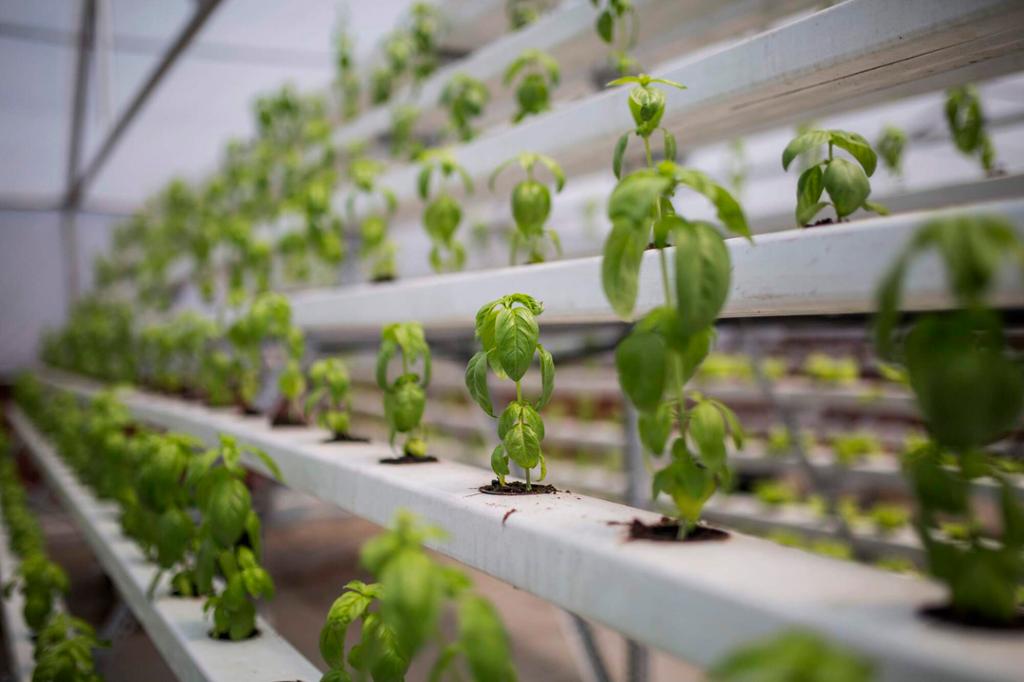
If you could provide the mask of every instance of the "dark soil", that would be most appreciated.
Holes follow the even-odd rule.
[[[350,443],[367,443],[371,440],[369,438],[348,434],[334,434],[330,437],[325,439],[324,443],[352,442]]]
[[[391,275],[385,276],[375,277],[371,279],[371,283],[386,283],[391,282],[396,280],[395,276]]]
[[[395,465],[415,464],[424,463],[430,463],[438,461],[436,457],[430,456],[419,457],[410,455],[404,455],[400,457],[384,458],[379,460],[380,464]]]
[[[665,542],[688,542],[721,541],[727,540],[730,536],[727,532],[699,524],[686,538],[679,539],[679,533],[680,527],[679,523],[667,517],[662,517],[657,523],[647,524],[636,518],[627,523],[611,522],[615,525],[628,525],[628,540],[645,540]]]
[[[1024,610],[1019,610],[1015,618],[1008,622],[994,620],[978,614],[965,614],[954,610],[952,606],[947,604],[925,607],[920,610],[921,615],[928,619],[947,625],[963,628],[1024,632]]]
[[[226,633],[219,635],[214,635],[212,630],[207,633],[210,638],[221,641],[233,642],[238,641],[247,641],[256,637],[260,636],[261,632],[257,629],[253,629],[255,630],[246,638],[242,640],[232,640],[229,635]]]
[[[491,483],[480,487],[479,491],[485,494],[498,495],[529,495],[552,494],[559,491],[553,486],[549,485],[532,484],[529,490],[524,482],[516,481],[506,483],[502,486],[497,479],[492,479]]]
[[[810,228],[827,225],[834,224],[834,220],[831,218],[823,218],[813,223],[803,226],[807,228]]]
[[[271,427],[284,427],[307,426],[308,424],[305,418],[296,410],[294,410],[288,401],[282,399],[276,407],[272,415],[271,422]]]
[[[239,411],[242,415],[249,416],[261,416],[262,412],[258,409],[250,405],[246,404],[239,404],[238,407]]]

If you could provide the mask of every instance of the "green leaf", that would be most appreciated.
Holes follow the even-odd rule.
[[[642,411],[649,411],[655,409],[661,400],[664,391],[666,371],[667,348],[663,337],[655,332],[634,330],[618,344],[615,353],[616,367],[620,385],[631,402]]]
[[[486,599],[470,593],[466,593],[459,599],[458,610],[458,629],[461,648],[465,655],[472,678],[476,682],[515,682],[516,678],[515,671],[511,663],[511,653],[507,635],[495,609]]]
[[[868,200],[863,203],[865,209],[876,213],[883,216],[888,216],[891,212],[885,205]]]
[[[880,358],[892,360],[895,355],[895,349],[893,336],[900,319],[900,302],[902,298],[902,289],[908,262],[907,256],[903,255],[895,263],[881,281],[876,292],[877,315],[873,324],[876,350]]]
[[[601,39],[606,43],[611,44],[613,38],[614,24],[614,20],[611,14],[608,10],[604,10],[599,14],[596,24],[596,30]]]
[[[689,223],[685,229],[679,229],[674,232],[675,247],[675,285],[680,327],[684,335],[694,334],[709,326],[715,321],[727,298],[731,275],[731,265],[729,252],[722,238],[713,227],[705,223]]]
[[[614,311],[623,319],[629,319],[635,306],[638,291],[640,270],[644,252],[648,244],[649,236],[646,231],[638,230],[626,221],[618,221],[613,224],[605,243],[602,264],[602,286],[605,294]]]
[[[1008,355],[1000,323],[994,314],[960,311],[943,315],[931,315],[919,320],[906,338],[906,363],[909,379],[929,432],[938,443],[959,450],[984,446],[1002,437],[1019,422],[1024,405],[1024,369]]]
[[[696,445],[702,461],[711,472],[716,473],[722,470],[726,465],[725,432],[725,423],[722,415],[716,407],[708,401],[702,401],[690,411],[689,418],[688,432]]]
[[[473,356],[468,363],[465,375],[465,384],[472,398],[485,412],[488,416],[495,417],[487,383],[487,372],[488,366],[487,355],[486,351],[480,351]]]
[[[793,160],[802,154],[829,142],[830,136],[827,131],[819,130],[814,130],[803,134],[799,135],[790,142],[785,149],[782,155],[782,167],[787,171],[789,166]]]
[[[823,172],[820,165],[815,165],[804,171],[799,178],[797,188],[797,197],[796,220],[798,225],[807,225],[819,211],[828,204],[819,201],[824,189],[823,178]]]
[[[618,183],[610,196],[608,206],[608,216],[613,224],[622,220],[627,222],[634,229],[645,230],[652,219],[656,204],[660,197],[671,188],[672,179],[652,170],[644,169],[629,174]],[[649,238],[645,232],[644,239]]]
[[[220,481],[210,492],[205,512],[206,520],[209,524],[214,540],[222,547],[232,547],[242,534],[247,516],[251,508],[250,492],[242,481],[232,478],[227,478]]]
[[[613,172],[616,178],[617,179],[621,179],[623,158],[628,145],[628,143],[631,132],[626,132],[618,140],[614,149],[613,160]]]
[[[837,130],[829,130],[829,136],[832,144],[849,152],[861,165],[867,176],[873,175],[877,165],[877,156],[870,144],[864,137],[856,133]]]
[[[863,205],[870,193],[870,186],[867,177],[861,167],[843,158],[835,158],[828,162],[823,178],[825,188],[829,195],[836,210],[837,217],[841,219],[851,214]]]
[[[663,128],[665,157],[666,160],[673,162],[677,161],[677,145],[675,136],[667,129]]]
[[[676,181],[691,188],[707,197],[715,207],[717,216],[724,226],[730,231],[750,239],[751,233],[745,217],[739,204],[728,190],[713,181],[704,173],[691,169],[677,168],[673,174]]]
[[[492,451],[490,460],[492,468],[495,474],[499,476],[499,480],[503,482],[505,476],[509,475],[510,472],[507,453],[505,451],[504,445],[500,444]]]
[[[157,524],[157,539],[158,563],[162,568],[169,569],[184,559],[186,551],[194,535],[195,527],[191,517],[183,510],[176,508],[170,508],[161,515]]]
[[[398,350],[398,345],[392,340],[386,339],[381,342],[377,357],[375,377],[378,385],[381,389],[387,390],[389,387],[387,376],[388,365]]]
[[[504,436],[503,443],[507,455],[520,466],[526,469],[531,469],[537,466],[541,457],[540,439],[536,431],[524,420],[520,419],[513,423]]]
[[[247,449],[247,452],[260,461],[265,469],[279,482],[283,482],[283,477],[279,467],[275,460],[269,456],[266,452],[258,448],[253,447]]]
[[[542,384],[542,390],[541,395],[535,404],[537,410],[543,409],[549,402],[553,392],[554,387],[555,367],[552,355],[541,344],[537,344],[537,349],[540,360],[540,365]]]
[[[382,593],[380,601],[382,619],[394,632],[398,650],[404,659],[412,660],[425,643],[436,633],[444,596],[443,585],[435,565],[427,555],[418,548],[401,551],[386,564],[380,578]]]
[[[518,381],[524,376],[532,361],[539,340],[539,328],[532,312],[525,307],[502,308],[498,313],[495,326],[496,339],[499,361],[506,375],[514,381]]]
[[[638,429],[641,442],[652,454],[659,455],[663,453],[668,440],[671,434],[673,422],[672,406],[668,403],[661,403],[652,412],[639,412],[638,423]]]

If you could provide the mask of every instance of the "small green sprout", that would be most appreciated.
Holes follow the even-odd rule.
[[[465,262],[465,247],[455,237],[463,216],[462,206],[449,191],[445,183],[453,176],[457,175],[461,180],[465,191],[470,194],[474,191],[473,182],[467,171],[458,163],[450,152],[436,150],[424,156],[418,178],[418,192],[422,200],[428,202],[424,208],[423,223],[432,245],[429,255],[429,260],[435,272],[454,271],[461,270]],[[431,180],[435,172],[439,175],[438,190],[434,198],[430,200]]]
[[[451,128],[458,140],[465,142],[475,138],[476,132],[472,126],[473,120],[481,116],[490,98],[489,90],[483,82],[466,74],[460,73],[453,76],[443,89],[439,103],[448,111]]]
[[[507,87],[523,73],[516,90],[516,98],[519,108],[513,119],[513,123],[518,123],[528,116],[540,114],[551,109],[550,90],[558,86],[560,79],[559,63],[550,55],[537,49],[527,49],[509,65],[504,74],[503,81]]]
[[[520,247],[524,247],[529,255],[528,263],[544,262],[545,258],[544,242],[546,237],[555,248],[556,254],[561,255],[561,243],[556,231],[544,228],[551,211],[551,193],[548,187],[535,179],[534,170],[538,163],[544,166],[554,176],[556,192],[560,192],[564,188],[565,176],[561,168],[551,157],[529,152],[523,152],[499,165],[491,175],[489,185],[492,191],[499,174],[512,162],[517,161],[528,177],[514,186],[511,201],[512,213],[516,226],[511,242],[510,264],[516,264],[517,254]]]
[[[383,400],[385,417],[389,430],[389,441],[393,448],[396,434],[408,434],[403,449],[404,455],[421,458],[426,456],[426,443],[422,431],[421,422],[426,403],[425,390],[431,379],[431,355],[421,325],[413,322],[389,324],[383,328],[376,366],[376,382],[384,392]],[[402,371],[392,382],[388,378],[388,366],[396,354],[400,356]],[[421,362],[420,372],[414,371],[417,361]]]
[[[859,134],[840,130],[811,130],[798,135],[788,144],[782,155],[782,167],[786,171],[794,159],[827,144],[827,158],[815,163],[802,172],[798,180],[796,218],[798,225],[807,225],[821,210],[830,205],[834,207],[839,222],[860,208],[887,216],[888,210],[883,205],[868,200],[871,191],[869,179],[876,169],[877,157],[869,142]],[[856,162],[834,154],[837,147],[849,153]],[[820,201],[824,191],[828,193],[831,203]]]

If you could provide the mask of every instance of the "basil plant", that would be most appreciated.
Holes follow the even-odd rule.
[[[465,262],[465,248],[456,238],[456,233],[462,220],[463,211],[461,205],[448,190],[445,184],[451,177],[456,175],[460,178],[465,191],[470,194],[474,191],[474,185],[467,171],[455,161],[454,157],[448,152],[435,151],[424,157],[418,177],[418,192],[422,200],[427,201],[423,215],[423,224],[432,244],[429,254],[429,261],[435,272],[454,271],[461,270]],[[431,199],[431,182],[435,172],[439,177],[436,195]]]
[[[524,247],[529,255],[528,262],[536,263],[545,261],[545,242],[550,241],[557,255],[561,256],[561,243],[556,230],[544,228],[551,211],[551,192],[547,186],[535,179],[534,170],[538,163],[544,166],[554,178],[556,193],[564,188],[565,180],[564,171],[551,157],[529,152],[523,152],[499,165],[491,175],[489,185],[492,191],[498,175],[512,162],[517,161],[526,174],[526,178],[515,185],[511,199],[511,208],[516,227],[511,239],[510,264],[516,264],[517,256],[520,247]]]
[[[421,424],[426,402],[425,390],[431,379],[431,355],[421,325],[414,322],[392,323],[384,327],[381,334],[381,344],[378,352],[376,368],[376,381],[384,393],[384,412],[389,431],[389,441],[393,448],[396,434],[407,434],[403,449],[404,456],[425,458],[427,448]],[[397,354],[401,363],[401,373],[391,381],[388,376],[389,366]],[[419,371],[415,368],[419,362]]]
[[[552,356],[539,342],[539,327],[535,318],[543,312],[542,304],[526,294],[517,293],[504,296],[481,307],[476,316],[476,335],[483,348],[473,356],[467,365],[465,380],[469,393],[488,416],[496,417],[487,383],[487,375],[489,367],[499,378],[506,378],[515,382],[516,398],[505,407],[498,419],[498,435],[501,441],[491,454],[491,464],[501,486],[505,486],[505,477],[510,474],[509,461],[514,462],[524,469],[527,490],[531,489],[531,470],[539,466],[538,482],[546,478],[546,462],[541,446],[545,434],[544,425],[539,412],[550,400],[554,385],[554,362]],[[535,401],[524,399],[521,383],[535,356],[539,358],[542,389],[540,397]]]

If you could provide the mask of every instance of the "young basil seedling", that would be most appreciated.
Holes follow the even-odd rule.
[[[516,89],[516,97],[519,109],[513,118],[513,123],[517,123],[527,116],[540,114],[550,109],[550,90],[558,86],[560,79],[560,71],[558,63],[551,55],[536,49],[527,49],[508,66],[504,74],[503,82],[507,86],[522,75],[521,79]]]
[[[242,454],[246,451],[261,462],[270,474],[279,479],[281,475],[276,463],[266,453],[254,448],[243,449],[235,439],[221,434],[219,447],[192,458],[186,473],[186,484],[193,487],[201,514],[195,570],[196,585],[199,593],[207,596],[203,606],[204,613],[212,612],[213,620],[212,637],[236,640],[247,639],[255,633],[256,599],[274,596],[274,584],[268,573],[259,565],[262,549],[260,520],[253,509],[250,493],[244,481],[247,472],[241,464]],[[215,585],[215,577],[222,579],[223,589]]]
[[[346,213],[350,222],[356,221],[356,203],[361,199],[365,204],[363,217],[359,226],[361,239],[360,258],[370,263],[371,277],[372,281],[384,281],[393,280],[396,276],[395,258],[397,246],[388,233],[388,221],[397,208],[397,200],[392,190],[378,186],[377,180],[384,168],[382,162],[359,156],[349,163],[348,175],[353,188],[346,198]]]
[[[413,322],[391,324],[384,327],[381,334],[381,343],[377,358],[376,379],[378,386],[385,392],[383,398],[385,417],[389,430],[389,441],[393,448],[396,434],[408,434],[403,447],[404,455],[414,457],[425,457],[427,448],[425,438],[420,425],[426,402],[425,388],[429,385],[431,372],[431,355],[421,325]],[[402,371],[392,382],[388,378],[389,364],[396,354],[400,356]],[[417,361],[421,363],[419,372],[414,371]]]
[[[896,126],[886,125],[876,145],[880,156],[886,169],[893,175],[898,177],[902,176],[902,162],[907,140],[906,132]]]
[[[499,174],[513,161],[517,161],[528,177],[514,186],[511,201],[511,206],[516,229],[511,238],[510,264],[516,264],[519,247],[524,247],[529,255],[527,262],[536,263],[545,261],[545,237],[551,242],[557,255],[561,257],[561,244],[557,233],[552,229],[544,229],[551,210],[551,193],[547,186],[535,179],[534,170],[538,163],[547,168],[555,180],[556,193],[564,188],[565,176],[561,168],[551,157],[529,152],[523,152],[499,165],[489,178],[489,186],[493,192],[495,182]]]
[[[472,126],[473,120],[482,115],[490,97],[489,91],[483,82],[466,74],[460,73],[453,76],[443,89],[439,103],[448,110],[451,129],[459,140],[465,142],[475,137],[476,133]]]
[[[424,541],[442,539],[445,535],[441,529],[424,525],[411,513],[399,511],[392,529],[366,542],[361,552],[361,562],[377,581],[369,584],[357,580],[347,583],[344,592],[331,606],[319,638],[320,653],[330,669],[320,682],[345,682],[354,679],[388,682],[403,680],[414,659],[432,642],[441,648],[431,669],[431,679],[467,679],[476,682],[514,682],[516,678],[506,633],[494,605],[471,591],[471,580],[459,569],[434,563],[423,547]],[[351,626],[361,621],[361,641],[346,652],[346,636]],[[442,621],[448,611],[456,616],[455,640],[450,641]]]
[[[664,159],[671,161],[676,161],[677,151],[675,136],[665,128],[659,127],[665,111],[665,97],[661,90],[653,86],[659,84],[681,89],[687,89],[684,85],[668,80],[642,74],[637,76],[627,76],[611,81],[608,86],[635,84],[629,93],[629,106],[636,128],[622,135],[617,142],[613,158],[613,171],[617,179],[622,178],[622,166],[630,135],[636,134],[643,141],[647,166],[653,166],[653,161],[650,138],[659,128],[662,132],[664,144]]]
[[[462,207],[449,191],[445,183],[456,175],[461,179],[465,191],[470,195],[475,189],[471,178],[465,169],[455,161],[454,156],[450,152],[434,150],[424,156],[418,178],[418,190],[420,198],[427,203],[424,209],[423,222],[426,231],[432,242],[429,258],[430,263],[435,272],[454,271],[461,270],[465,262],[465,248],[455,237],[462,219]],[[429,200],[431,187],[431,180],[435,172],[440,176],[435,197]]]
[[[481,307],[476,315],[476,337],[480,340],[482,349],[472,357],[466,369],[465,382],[470,395],[489,416],[495,417],[487,382],[488,366],[501,378],[508,378],[516,383],[516,399],[508,404],[498,419],[498,435],[502,442],[493,450],[491,464],[501,486],[505,485],[510,459],[524,469],[527,490],[531,490],[531,469],[540,466],[539,482],[546,478],[546,462],[541,446],[544,436],[544,425],[539,412],[550,400],[554,385],[554,362],[552,356],[539,342],[539,327],[535,318],[543,312],[543,305],[528,295],[518,293],[504,296]],[[542,389],[540,397],[534,402],[523,398],[521,381],[532,363],[535,355],[539,358]]]
[[[631,0],[591,0],[592,5],[600,10],[595,25],[596,31],[602,41],[612,47],[612,60],[620,74],[624,75],[630,72],[635,66],[636,62],[627,54],[637,43],[639,24],[637,14]]]
[[[719,231],[727,230],[750,238],[750,231],[740,206],[727,190],[700,172],[665,160],[657,167],[633,172],[618,183],[609,200],[608,213],[613,225],[605,244],[602,271],[603,289],[614,310],[623,318],[632,317],[644,253],[651,244],[658,252],[664,303],[643,317],[616,349],[616,364],[621,388],[639,412],[639,435],[647,451],[660,456],[667,447],[675,424],[679,434],[670,447],[671,461],[653,477],[653,494],[668,493],[680,513],[679,534],[683,538],[695,529],[704,504],[719,486],[730,479],[725,442],[729,435],[739,449],[744,435],[735,415],[722,403],[692,391],[688,397],[683,389],[710,351],[715,336],[713,324],[725,302],[731,277],[730,255]],[[648,137],[657,127],[665,110],[660,91],[647,88],[642,78],[630,94],[630,106],[644,142],[648,164],[652,164]],[[693,189],[711,202],[723,227],[702,221],[690,221],[676,213],[672,200],[677,187]],[[670,270],[666,248],[674,243],[674,274]],[[616,171],[620,166],[625,136],[616,149]]]
[[[798,179],[796,218],[798,225],[807,225],[823,208],[832,205],[840,222],[860,208],[883,215],[888,215],[888,209],[881,205],[868,199],[871,191],[869,179],[876,169],[877,157],[869,142],[859,134],[840,130],[811,130],[798,135],[788,144],[782,155],[782,166],[786,171],[794,159],[823,145],[828,144],[827,157],[804,170]],[[856,162],[834,154],[836,147],[848,152]],[[820,201],[823,191],[828,193],[831,203]]]
[[[986,129],[986,121],[977,89],[971,85],[948,89],[945,107],[945,115],[954,144],[961,153],[970,156],[977,156],[986,174],[991,175],[996,172],[995,150]]]
[[[1002,266],[1022,268],[1024,248],[1011,222],[999,216],[962,215],[935,219],[922,226],[879,285],[877,299],[879,312],[874,327],[876,347],[883,360],[899,363],[904,369],[931,439],[904,455],[904,468],[917,499],[918,513],[915,525],[927,556],[929,572],[949,587],[952,613],[958,617],[1005,625],[1019,615],[1015,591],[1024,569],[1024,508],[1005,474],[984,447],[998,440],[1018,425],[1024,412],[1024,369],[1007,339],[1000,314],[988,304]],[[914,260],[934,249],[944,265],[956,309],[950,311],[917,316],[906,334],[898,334],[903,287]],[[981,523],[970,500],[969,486],[975,479],[988,476],[998,484],[998,533]],[[952,537],[947,530],[954,523],[965,530],[960,537]]]
[[[334,440],[346,440],[350,438],[349,392],[351,384],[349,373],[345,364],[340,358],[326,358],[317,361],[310,367],[309,374],[313,389],[306,400],[306,414],[315,414],[317,423],[331,432]]]

